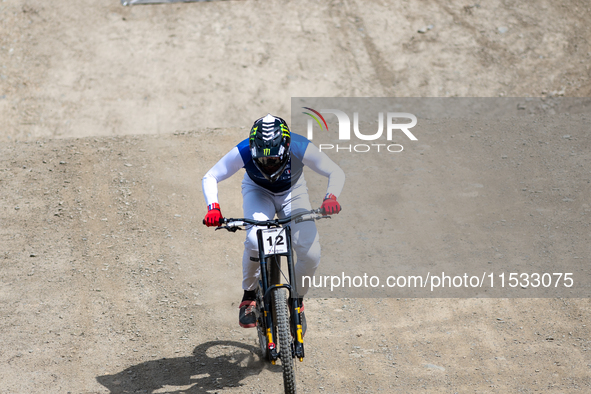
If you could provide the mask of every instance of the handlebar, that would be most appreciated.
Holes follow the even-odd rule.
[[[302,212],[294,215],[291,215],[282,219],[276,219],[261,221],[245,218],[223,218],[221,222],[225,225],[217,227],[215,230],[225,229],[232,232],[239,230],[248,225],[261,226],[269,228],[274,227],[279,227],[284,224],[294,221],[298,223],[305,221],[313,221],[326,218],[332,218],[324,213],[324,209],[319,208],[319,209]]]

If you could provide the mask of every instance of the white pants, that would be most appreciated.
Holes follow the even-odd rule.
[[[257,185],[246,174],[242,183],[243,205],[244,217],[262,221],[273,219],[276,213],[280,219],[303,210],[311,210],[306,183],[302,174],[296,184],[289,190],[283,193],[275,194]],[[319,263],[321,255],[320,251],[319,236],[314,221],[307,221],[295,224],[293,221],[289,223],[292,235],[292,244],[297,260],[295,267],[297,293],[301,297],[307,293],[308,289],[302,286],[302,276],[308,276],[312,277]],[[251,226],[247,230],[243,260],[243,290],[252,290],[256,288],[260,270],[260,264],[258,260],[258,246],[256,232],[259,227]]]

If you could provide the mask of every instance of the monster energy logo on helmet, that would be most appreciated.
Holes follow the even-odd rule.
[[[291,139],[290,132],[286,122],[281,118],[269,114],[255,121],[251,130],[249,140],[249,146],[253,160],[255,165],[267,180],[271,182],[275,182],[283,172],[288,162],[290,152],[289,148]]]

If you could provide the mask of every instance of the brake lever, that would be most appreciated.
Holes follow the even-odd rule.
[[[311,215],[310,217],[305,219],[302,217],[295,219],[295,223],[298,223],[308,221],[313,221],[328,218],[330,219],[332,217],[328,215],[324,215],[316,214],[316,216]]]
[[[229,231],[234,233],[238,230],[243,230],[243,229],[239,227],[221,226],[220,226],[215,228],[215,231],[222,229],[225,229]]]

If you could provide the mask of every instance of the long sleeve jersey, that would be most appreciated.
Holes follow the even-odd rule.
[[[308,166],[314,171],[328,178],[327,192],[337,197],[339,196],[344,185],[345,175],[341,168],[315,146],[311,141],[300,135],[292,133],[291,144],[290,148],[291,152],[289,161],[280,177],[274,182],[268,181],[254,164],[249,147],[249,139],[243,140],[214,165],[204,176],[202,182],[203,193],[207,204],[219,203],[218,198],[218,183],[230,177],[243,167],[246,173],[254,183],[274,193],[281,193],[289,190],[292,185],[302,176],[304,166]]]

